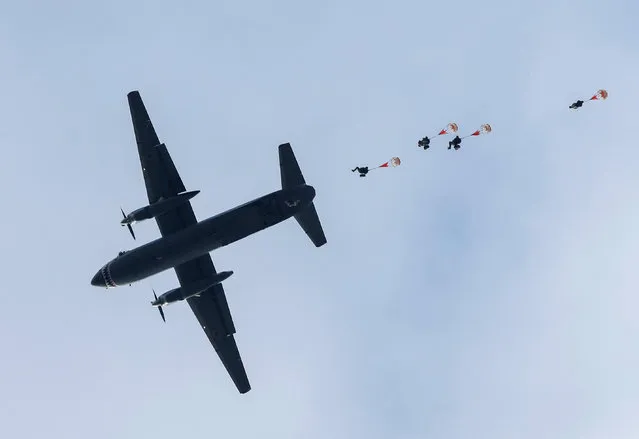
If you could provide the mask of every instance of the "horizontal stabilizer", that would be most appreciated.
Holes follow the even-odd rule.
[[[313,203],[311,204],[294,216],[295,219],[316,247],[320,247],[328,242],[325,235],[315,207]]]
[[[282,189],[287,189],[306,184],[304,177],[291,147],[290,143],[279,145],[279,157]],[[325,235],[315,207],[314,203],[310,203],[306,208],[297,213],[294,217],[298,223],[316,247],[319,247],[327,243]]]

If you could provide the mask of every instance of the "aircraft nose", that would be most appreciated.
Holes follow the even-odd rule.
[[[93,286],[100,287],[106,287],[106,282],[101,270],[98,270],[98,271],[94,276],[91,281],[91,285]]]

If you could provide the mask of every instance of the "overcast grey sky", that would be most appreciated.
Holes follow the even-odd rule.
[[[632,1],[446,2],[322,2],[194,1],[6,2],[0,14],[2,184],[4,188],[0,389],[0,436],[16,438],[168,438],[183,437],[348,439],[636,439],[639,434],[638,272],[636,103],[639,97],[638,3]],[[239,396],[190,310],[184,303],[166,308],[167,324],[149,304],[152,288],[161,293],[178,285],[172,270],[129,287],[105,291],[88,285],[97,268],[121,251],[160,236],[154,221],[137,225],[137,243],[118,225],[121,206],[129,212],[147,201],[125,96],[139,89],[160,137],[167,145],[188,189],[202,191],[192,202],[199,220],[280,188],[277,144],[291,142],[306,178],[317,190],[316,203],[329,244],[317,250],[292,220],[213,253],[217,269],[236,271],[225,285],[252,391]],[[483,123],[493,124],[493,134],[466,140],[461,151],[447,151],[441,137],[425,152],[414,143],[452,120],[467,134]],[[354,165],[376,165],[398,155],[403,165],[361,179],[349,171]],[[606,87],[611,97],[571,113],[568,104]]]

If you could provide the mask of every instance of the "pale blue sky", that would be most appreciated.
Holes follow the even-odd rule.
[[[324,2],[313,7],[299,2],[84,2],[78,1],[6,3],[0,15],[2,183],[4,190],[0,387],[0,436],[20,438],[167,438],[184,437],[346,439],[635,439],[639,433],[638,270],[636,110],[639,63],[638,3],[573,1],[527,2]],[[308,182],[317,188],[316,204],[328,238],[328,245],[316,250],[295,222],[289,221],[212,254],[217,269],[236,271],[225,285],[253,391],[239,396],[187,305],[169,306],[165,325],[150,304],[152,287],[160,293],[178,285],[172,270],[130,287],[106,291],[88,285],[94,272],[119,251],[160,236],[154,222],[139,224],[136,243],[120,225],[120,205],[128,212],[147,201],[125,96],[139,89],[161,138],[167,145],[188,189],[202,191],[192,202],[199,220],[279,188],[278,143],[291,142]],[[426,153],[414,143],[452,120],[467,134],[486,121],[494,126],[492,135],[467,140],[461,152],[447,151],[440,137]],[[403,165],[360,179],[349,171],[354,165],[376,165],[398,155]],[[570,113],[568,104],[603,87],[610,91],[609,99]]]

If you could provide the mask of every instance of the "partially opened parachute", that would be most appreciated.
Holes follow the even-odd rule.
[[[443,129],[437,134],[439,135],[443,135],[448,134],[457,133],[459,128],[457,124],[453,122],[451,122]]]
[[[469,135],[466,136],[462,138],[464,138],[472,136],[478,136],[482,134],[487,134],[492,132],[492,128],[490,124],[482,124],[480,128]]]
[[[400,165],[401,163],[401,161],[399,157],[392,157],[389,161],[382,164],[383,165],[378,166],[378,168],[392,167],[396,167]]]
[[[608,92],[604,89],[601,89],[596,92],[589,100],[606,100],[608,96]]]

